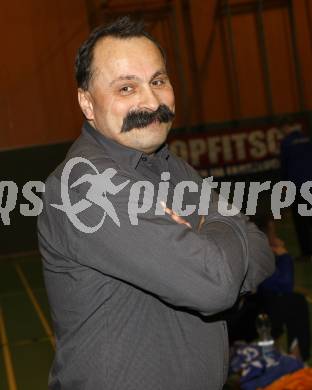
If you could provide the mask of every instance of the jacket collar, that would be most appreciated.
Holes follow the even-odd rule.
[[[98,143],[102,145],[113,160],[123,165],[125,164],[135,169],[138,165],[141,159],[148,158],[150,157],[142,152],[135,149],[130,148],[119,143],[113,140],[106,137],[92,126],[90,124],[88,121],[85,121],[83,125],[82,132],[87,134],[91,136]],[[164,143],[155,153],[159,158],[168,160],[169,156],[169,152],[168,145]]]

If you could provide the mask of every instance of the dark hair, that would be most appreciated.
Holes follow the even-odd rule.
[[[148,33],[144,30],[144,21],[131,20],[129,16],[125,16],[117,19],[108,25],[100,26],[93,30],[87,39],[79,49],[75,61],[75,74],[78,87],[87,90],[92,76],[91,64],[92,66],[94,48],[97,42],[104,37],[113,37],[121,39],[126,39],[136,37],[145,37],[152,41],[159,49],[165,61],[165,54],[163,49],[155,39]]]

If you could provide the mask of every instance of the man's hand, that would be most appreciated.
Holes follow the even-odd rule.
[[[276,246],[271,246],[271,248],[275,255],[279,256],[284,254],[288,253],[288,252],[284,245],[274,245]]]
[[[202,215],[198,226],[198,231],[200,231],[202,226],[203,226],[203,225],[205,221],[205,217],[206,216]]]
[[[166,207],[166,205],[162,200],[160,203],[163,208],[168,215],[176,222],[179,224],[183,224],[190,228],[192,228],[191,224],[188,222],[183,218],[177,214],[172,210],[170,208]]]
[[[172,210],[170,208],[166,207],[166,205],[162,200],[160,203],[163,208],[168,215],[176,222],[180,224],[183,224],[190,228],[192,228],[191,224],[188,222],[183,218],[177,214]],[[198,229],[199,232],[201,228],[205,221],[205,219],[204,214],[201,218],[197,229]]]
[[[269,241],[271,248],[275,255],[282,255],[289,252],[286,249],[284,241],[279,238],[276,236],[272,237],[271,237]]]

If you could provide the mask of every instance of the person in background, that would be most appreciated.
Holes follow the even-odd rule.
[[[300,189],[303,183],[312,180],[312,144],[310,138],[304,134],[291,117],[283,117],[279,122],[279,126],[283,133],[284,137],[281,142],[280,152],[281,170],[281,180],[292,181],[296,186],[297,192],[295,201],[292,205],[292,213],[296,232],[301,253],[301,260],[311,260],[312,256],[312,216],[301,216],[298,212],[298,204],[307,203],[302,197],[300,193]],[[308,205],[308,209],[310,209],[311,205]]]
[[[294,265],[292,256],[289,253],[284,242],[277,236],[274,221],[271,217],[265,216],[254,221],[262,231],[267,234],[271,247],[275,255],[276,261],[276,269],[273,275],[260,284],[258,288],[258,293],[262,306],[269,316],[272,323],[272,335],[276,340],[283,332],[284,325],[287,330],[288,349],[290,353],[306,362],[310,357],[310,325],[308,304],[304,295],[294,291]]]
[[[294,291],[294,267],[293,258],[288,252],[283,241],[277,236],[275,228],[274,221],[270,215],[262,214],[252,218],[255,223],[267,236],[272,250],[275,255],[276,263],[276,269],[274,273],[260,284],[256,293],[248,296],[245,298],[240,310],[232,315],[229,320],[229,332],[231,344],[237,340],[242,340],[250,342],[257,338],[256,321],[257,315],[263,312],[268,314],[270,318],[272,327],[272,335],[278,346],[280,337],[286,327],[287,333],[288,352],[294,356],[304,361],[310,360],[310,328],[308,304],[303,294]]]

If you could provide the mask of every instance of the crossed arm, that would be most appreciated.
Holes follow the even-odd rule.
[[[191,228],[168,210],[166,215],[160,217],[150,213],[140,215],[138,226],[130,225],[128,213],[129,194],[126,189],[114,196],[114,202],[120,221],[120,228],[108,217],[100,230],[91,234],[82,233],[72,225],[65,214],[50,207],[47,203],[54,203],[56,192],[60,184],[54,176],[47,184],[47,190],[45,194],[45,215],[39,222],[39,230],[41,245],[46,245],[53,238],[55,250],[77,263],[94,269],[112,277],[122,280],[148,292],[173,305],[197,311],[204,315],[215,314],[232,306],[240,293],[255,289],[259,283],[273,272],[274,260],[265,236],[243,216],[224,217],[214,213],[202,219],[196,230]],[[91,226],[98,222],[103,212],[98,206],[94,205],[78,216],[84,223]],[[72,204],[84,197],[74,188],[71,192]]]

